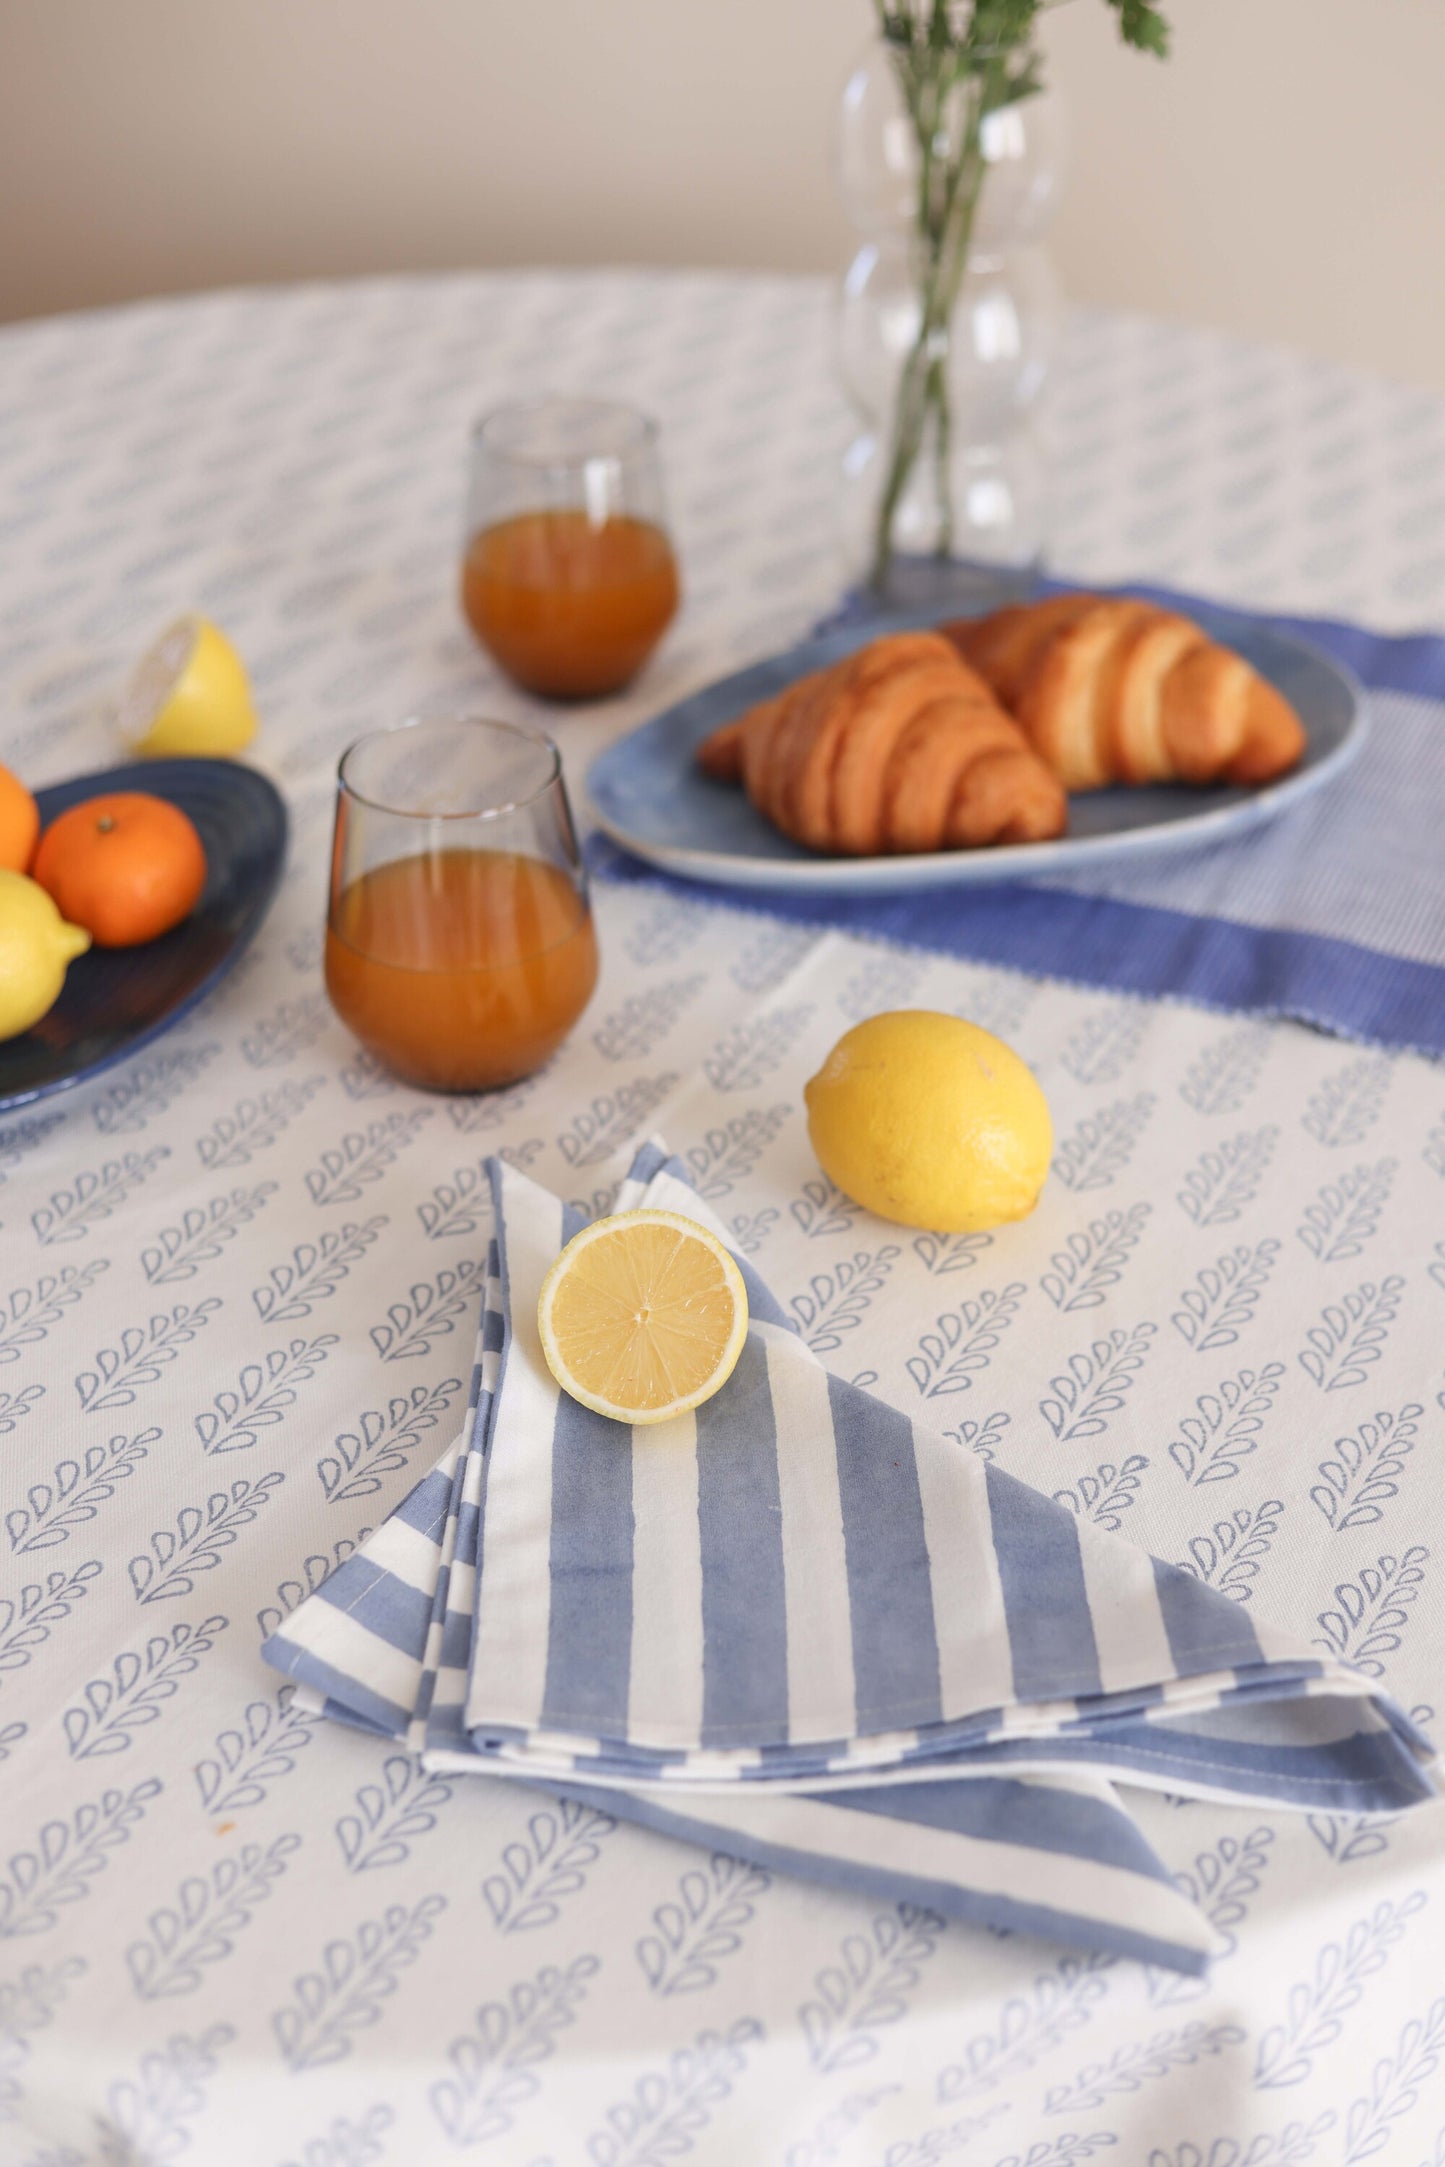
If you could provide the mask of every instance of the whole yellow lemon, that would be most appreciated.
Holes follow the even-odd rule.
[[[1044,1094],[1025,1062],[995,1035],[952,1014],[906,1009],[873,1016],[844,1033],[805,1089],[809,1135],[820,1164],[839,1189],[882,1219],[940,1232],[976,1232],[1027,1216],[1038,1200],[1052,1155],[1052,1124]]]
[[[91,934],[64,921],[48,893],[34,881],[17,872],[0,869],[0,1041],[19,1035],[41,1019],[58,999],[69,962],[91,946]]]

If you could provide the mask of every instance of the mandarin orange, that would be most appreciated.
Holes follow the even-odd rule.
[[[0,869],[24,873],[29,869],[40,827],[39,813],[34,797],[13,772],[0,765]]]
[[[33,878],[50,893],[65,918],[89,931],[98,947],[128,947],[155,939],[188,916],[205,885],[207,863],[200,837],[187,815],[169,801],[147,793],[121,792],[88,799],[63,812],[44,832],[32,868]]]

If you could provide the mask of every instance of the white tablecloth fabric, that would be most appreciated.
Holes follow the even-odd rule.
[[[1220,1934],[1210,1986],[820,1891],[494,1782],[420,1776],[401,1755],[298,1714],[256,1657],[259,1641],[402,1496],[461,1411],[486,1231],[480,1160],[497,1149],[584,1204],[600,1198],[638,1135],[663,1131],[828,1361],[1031,1481],[1374,1674],[1430,1721],[1441,1696],[1445,1289],[1445,1084],[1438,1069],[1277,1026],[1114,998],[607,888],[596,895],[605,975],[585,1022],[546,1075],[491,1099],[430,1100],[379,1074],[329,1014],[318,973],[332,768],[351,736],[439,696],[530,715],[474,650],[453,604],[466,423],[486,403],[544,383],[635,398],[660,414],[689,593],[685,616],[635,696],[554,722],[578,793],[590,748],[683,690],[795,636],[835,598],[830,500],[846,419],[830,383],[820,283],[730,277],[532,274],[232,294],[17,328],[0,335],[0,756],[40,783],[114,758],[105,705],[139,646],[179,608],[213,613],[247,654],[295,830],[290,870],[268,927],[228,985],[162,1043],[87,1088],[0,1121],[0,2158],[17,2166],[355,2167],[476,2157],[514,2167],[925,2167],[956,2156],[984,2167],[1261,2167],[1445,2160],[1445,1812],[1376,1825],[1142,1799],[1146,1827]],[[1278,353],[1117,317],[1079,316],[1052,417],[1060,448],[1059,570],[1102,579],[1146,574],[1241,599],[1406,625],[1445,614],[1445,403]],[[1005,1034],[1040,1071],[1060,1134],[1056,1173],[1035,1219],[992,1236],[938,1240],[871,1222],[827,1187],[806,1146],[799,1087],[847,1022],[902,1002],[956,1009]]]

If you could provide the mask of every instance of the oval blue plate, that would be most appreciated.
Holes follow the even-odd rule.
[[[1367,721],[1358,688],[1345,671],[1315,650],[1244,618],[1192,606],[1190,613],[1212,636],[1238,651],[1293,704],[1307,728],[1305,759],[1287,777],[1262,788],[1155,786],[1094,792],[1070,799],[1070,833],[1056,842],[910,856],[827,859],[784,837],[753,810],[741,788],[712,781],[695,766],[694,749],[713,729],[807,672],[824,666],[876,636],[880,626],[838,628],[719,681],[670,708],[601,753],[586,777],[596,824],[621,847],[675,875],[733,886],[861,894],[1082,872],[1120,858],[1191,846],[1238,834],[1292,806],[1343,770],[1363,744]],[[898,626],[937,620],[938,610],[895,620]]]
[[[105,793],[138,790],[170,800],[193,820],[207,854],[208,875],[201,898],[187,920],[157,940],[129,949],[92,949],[71,964],[58,1002],[29,1032],[0,1043],[0,1113],[77,1085],[148,1044],[197,1004],[238,960],[264,919],[284,865],[287,831],[286,807],[272,784],[255,770],[223,759],[150,760],[70,780],[37,793],[43,826],[76,802]]]

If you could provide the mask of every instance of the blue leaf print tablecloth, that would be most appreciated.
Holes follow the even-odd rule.
[[[1439,1808],[1371,1822],[1130,1795],[1143,1829],[1219,1947],[1211,1981],[844,1894],[623,1824],[605,1804],[426,1770],[389,1745],[318,1722],[260,1662],[259,1647],[368,1537],[461,1427],[492,1224],[481,1162],[497,1154],[584,1210],[597,1209],[642,1136],[658,1129],[825,1364],[1104,1531],[1123,1534],[1309,1646],[1359,1666],[1427,1727],[1440,1727],[1442,1506],[1432,1469],[1445,1428],[1445,1082],[1438,1066],[1276,1022],[1038,979],[637,889],[599,888],[603,984],[567,1050],[544,1076],[488,1100],[428,1100],[380,1074],[332,1019],[319,986],[321,896],[335,755],[360,730],[436,696],[534,716],[470,648],[452,604],[465,426],[476,409],[549,376],[639,399],[660,413],[691,603],[640,691],[557,727],[574,777],[609,733],[815,622],[838,585],[823,547],[843,417],[828,386],[821,283],[710,276],[535,274],[219,295],[0,333],[0,755],[41,783],[110,759],[106,700],[145,639],[184,606],[213,612],[246,652],[298,839],[282,895],[255,949],[217,998],[129,1065],[0,1123],[0,2151],[3,2167],[344,2167],[472,2157],[509,2166],[1068,2167],[1266,2167],[1445,2158],[1445,1992],[1437,1957],[1445,1840]],[[1094,581],[1132,577],[1399,630],[1445,613],[1445,403],[1276,353],[1122,318],[1079,316],[1059,397],[1060,564]],[[820,1177],[801,1126],[799,1086],[847,1022],[900,1001],[961,1010],[1015,1042],[1045,1082],[1059,1138],[1046,1207],[1019,1228],[947,1240],[870,1222]]]

